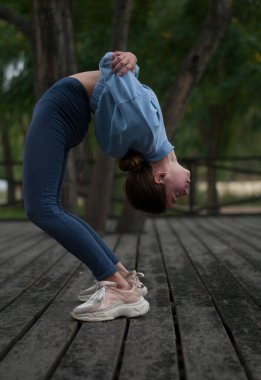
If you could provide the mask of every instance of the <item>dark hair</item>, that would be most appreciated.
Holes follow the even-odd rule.
[[[161,213],[166,211],[167,206],[165,186],[162,184],[155,183],[152,174],[152,166],[146,161],[145,161],[141,154],[134,150],[130,150],[126,156],[119,161],[119,166],[122,171],[129,171],[129,173],[125,183],[125,191],[128,199],[134,208],[150,213]]]

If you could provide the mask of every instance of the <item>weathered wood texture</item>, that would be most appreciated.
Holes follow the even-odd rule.
[[[4,380],[39,380],[44,379],[67,380],[131,380],[159,379],[188,380],[260,380],[261,366],[261,240],[260,217],[210,217],[149,219],[142,234],[119,235],[111,233],[105,236],[105,240],[129,269],[135,268],[146,274],[144,281],[149,289],[148,300],[152,309],[144,317],[133,319],[120,318],[113,321],[94,323],[79,323],[70,318],[70,310],[78,304],[76,296],[79,290],[92,282],[91,275],[83,265],[48,236],[30,223],[24,222],[0,222],[0,378]]]

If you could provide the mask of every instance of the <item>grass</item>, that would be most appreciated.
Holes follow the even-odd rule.
[[[24,208],[22,204],[18,204],[20,205],[16,205],[7,207],[6,206],[0,207],[0,220],[10,220],[8,219],[17,220],[27,220],[27,217]]]

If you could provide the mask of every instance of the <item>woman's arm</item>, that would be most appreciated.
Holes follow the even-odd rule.
[[[78,79],[82,84],[85,88],[88,94],[89,98],[91,97],[93,90],[96,84],[99,79],[100,75],[100,71],[98,70],[94,71],[90,71],[78,73],[71,75],[71,77]]]
[[[127,73],[130,69],[134,74],[137,61],[136,57],[133,53],[129,52],[124,52],[116,51],[113,52],[111,57],[112,61],[111,65],[113,73],[119,72],[119,75],[122,76]],[[85,88],[90,98],[94,88],[96,84],[100,77],[100,70],[95,71],[91,71],[83,72],[71,75],[73,77],[79,80]]]

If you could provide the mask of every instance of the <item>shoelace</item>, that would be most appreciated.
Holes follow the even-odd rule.
[[[96,285],[98,289],[95,292],[90,298],[88,302],[97,302],[101,301],[104,297],[106,293],[107,288],[106,286],[100,287],[99,286],[98,281],[95,281],[95,285]],[[136,272],[136,276],[135,274],[136,280],[136,286],[142,288],[140,287],[144,287],[144,284],[138,279],[140,278],[144,278],[144,274],[141,272]]]
[[[106,293],[107,288],[104,286],[102,287],[101,287],[90,297],[89,302],[97,302],[101,301],[104,297]]]
[[[145,277],[143,273],[141,272],[136,272],[136,281],[137,279],[136,283],[137,287],[144,287],[144,285],[140,280],[140,278],[144,278]]]

